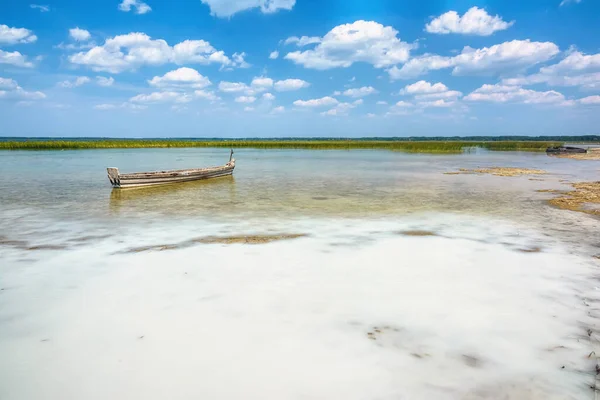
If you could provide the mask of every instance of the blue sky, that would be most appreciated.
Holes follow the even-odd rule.
[[[600,2],[593,0],[466,1],[318,0],[86,0],[34,0],[39,3],[17,0],[0,3],[0,136],[211,137],[248,137],[502,135],[544,135],[597,134],[600,123]]]

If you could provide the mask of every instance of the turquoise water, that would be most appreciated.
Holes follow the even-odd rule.
[[[113,191],[106,176],[106,167],[117,167],[123,172],[202,167],[224,164],[229,156],[225,149],[135,149],[43,152],[0,152],[0,379],[0,399],[257,398],[434,399],[592,399],[595,361],[597,316],[600,294],[597,284],[600,220],[589,215],[556,209],[545,203],[553,194],[535,192],[540,189],[569,189],[569,182],[599,180],[600,162],[558,159],[535,153],[479,152],[457,155],[431,155],[381,151],[237,150],[234,177],[153,188]],[[548,175],[515,177],[443,174],[460,169],[494,166],[544,169]],[[299,239],[257,245],[205,243],[212,236],[303,234]],[[432,236],[403,236],[402,231],[427,230]]]

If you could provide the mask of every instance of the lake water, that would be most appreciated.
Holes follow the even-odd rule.
[[[0,400],[43,399],[461,399],[594,399],[595,374],[600,291],[599,273],[600,219],[586,214],[556,209],[545,202],[554,195],[535,191],[542,189],[570,189],[569,182],[600,180],[600,162],[551,158],[544,154],[478,151],[459,155],[427,155],[385,151],[237,150],[234,177],[153,188],[111,190],[104,168],[114,166],[125,172],[223,165],[229,157],[227,149],[136,149],[124,150],[0,152]],[[457,169],[493,166],[544,169],[548,175],[515,177],[443,174]],[[263,244],[209,243],[215,236],[301,234],[305,236]],[[434,236],[406,236],[407,231],[428,231]]]

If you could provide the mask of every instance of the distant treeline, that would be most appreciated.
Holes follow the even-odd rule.
[[[305,140],[291,139],[281,140],[265,139],[255,140],[251,139],[237,140],[189,140],[167,139],[152,140],[132,139],[104,139],[100,140],[42,140],[0,141],[0,150],[67,150],[100,149],[151,148],[170,148],[203,147],[277,149],[308,149],[317,150],[340,149],[383,149],[410,152],[437,153],[454,153],[476,148],[480,148],[498,151],[545,151],[548,147],[562,145],[563,141],[462,141],[454,140],[436,141],[430,140],[426,141],[408,140],[341,139]]]
[[[451,141],[503,142],[508,141],[537,141],[566,142],[600,142],[600,135],[582,135],[578,136],[452,136],[454,137],[443,136],[427,137],[423,136],[401,137],[366,137],[356,138],[334,137],[313,137],[309,138],[299,137],[271,138],[184,138],[122,138],[98,137],[0,137],[0,142],[15,142],[32,141],[36,142],[55,141],[65,141],[69,142],[76,141],[127,141],[125,142],[138,141],[146,142],[150,141],[201,142],[237,141],[246,142],[281,142],[316,141],[320,142],[329,141],[403,141],[440,141],[444,142]]]

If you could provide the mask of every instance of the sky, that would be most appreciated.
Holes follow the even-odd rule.
[[[41,3],[17,0],[0,2],[0,136],[113,137],[355,137],[384,136],[557,135],[600,134],[600,2],[596,0],[491,0],[487,1],[443,0],[402,1],[390,0],[104,0],[33,0]]]

